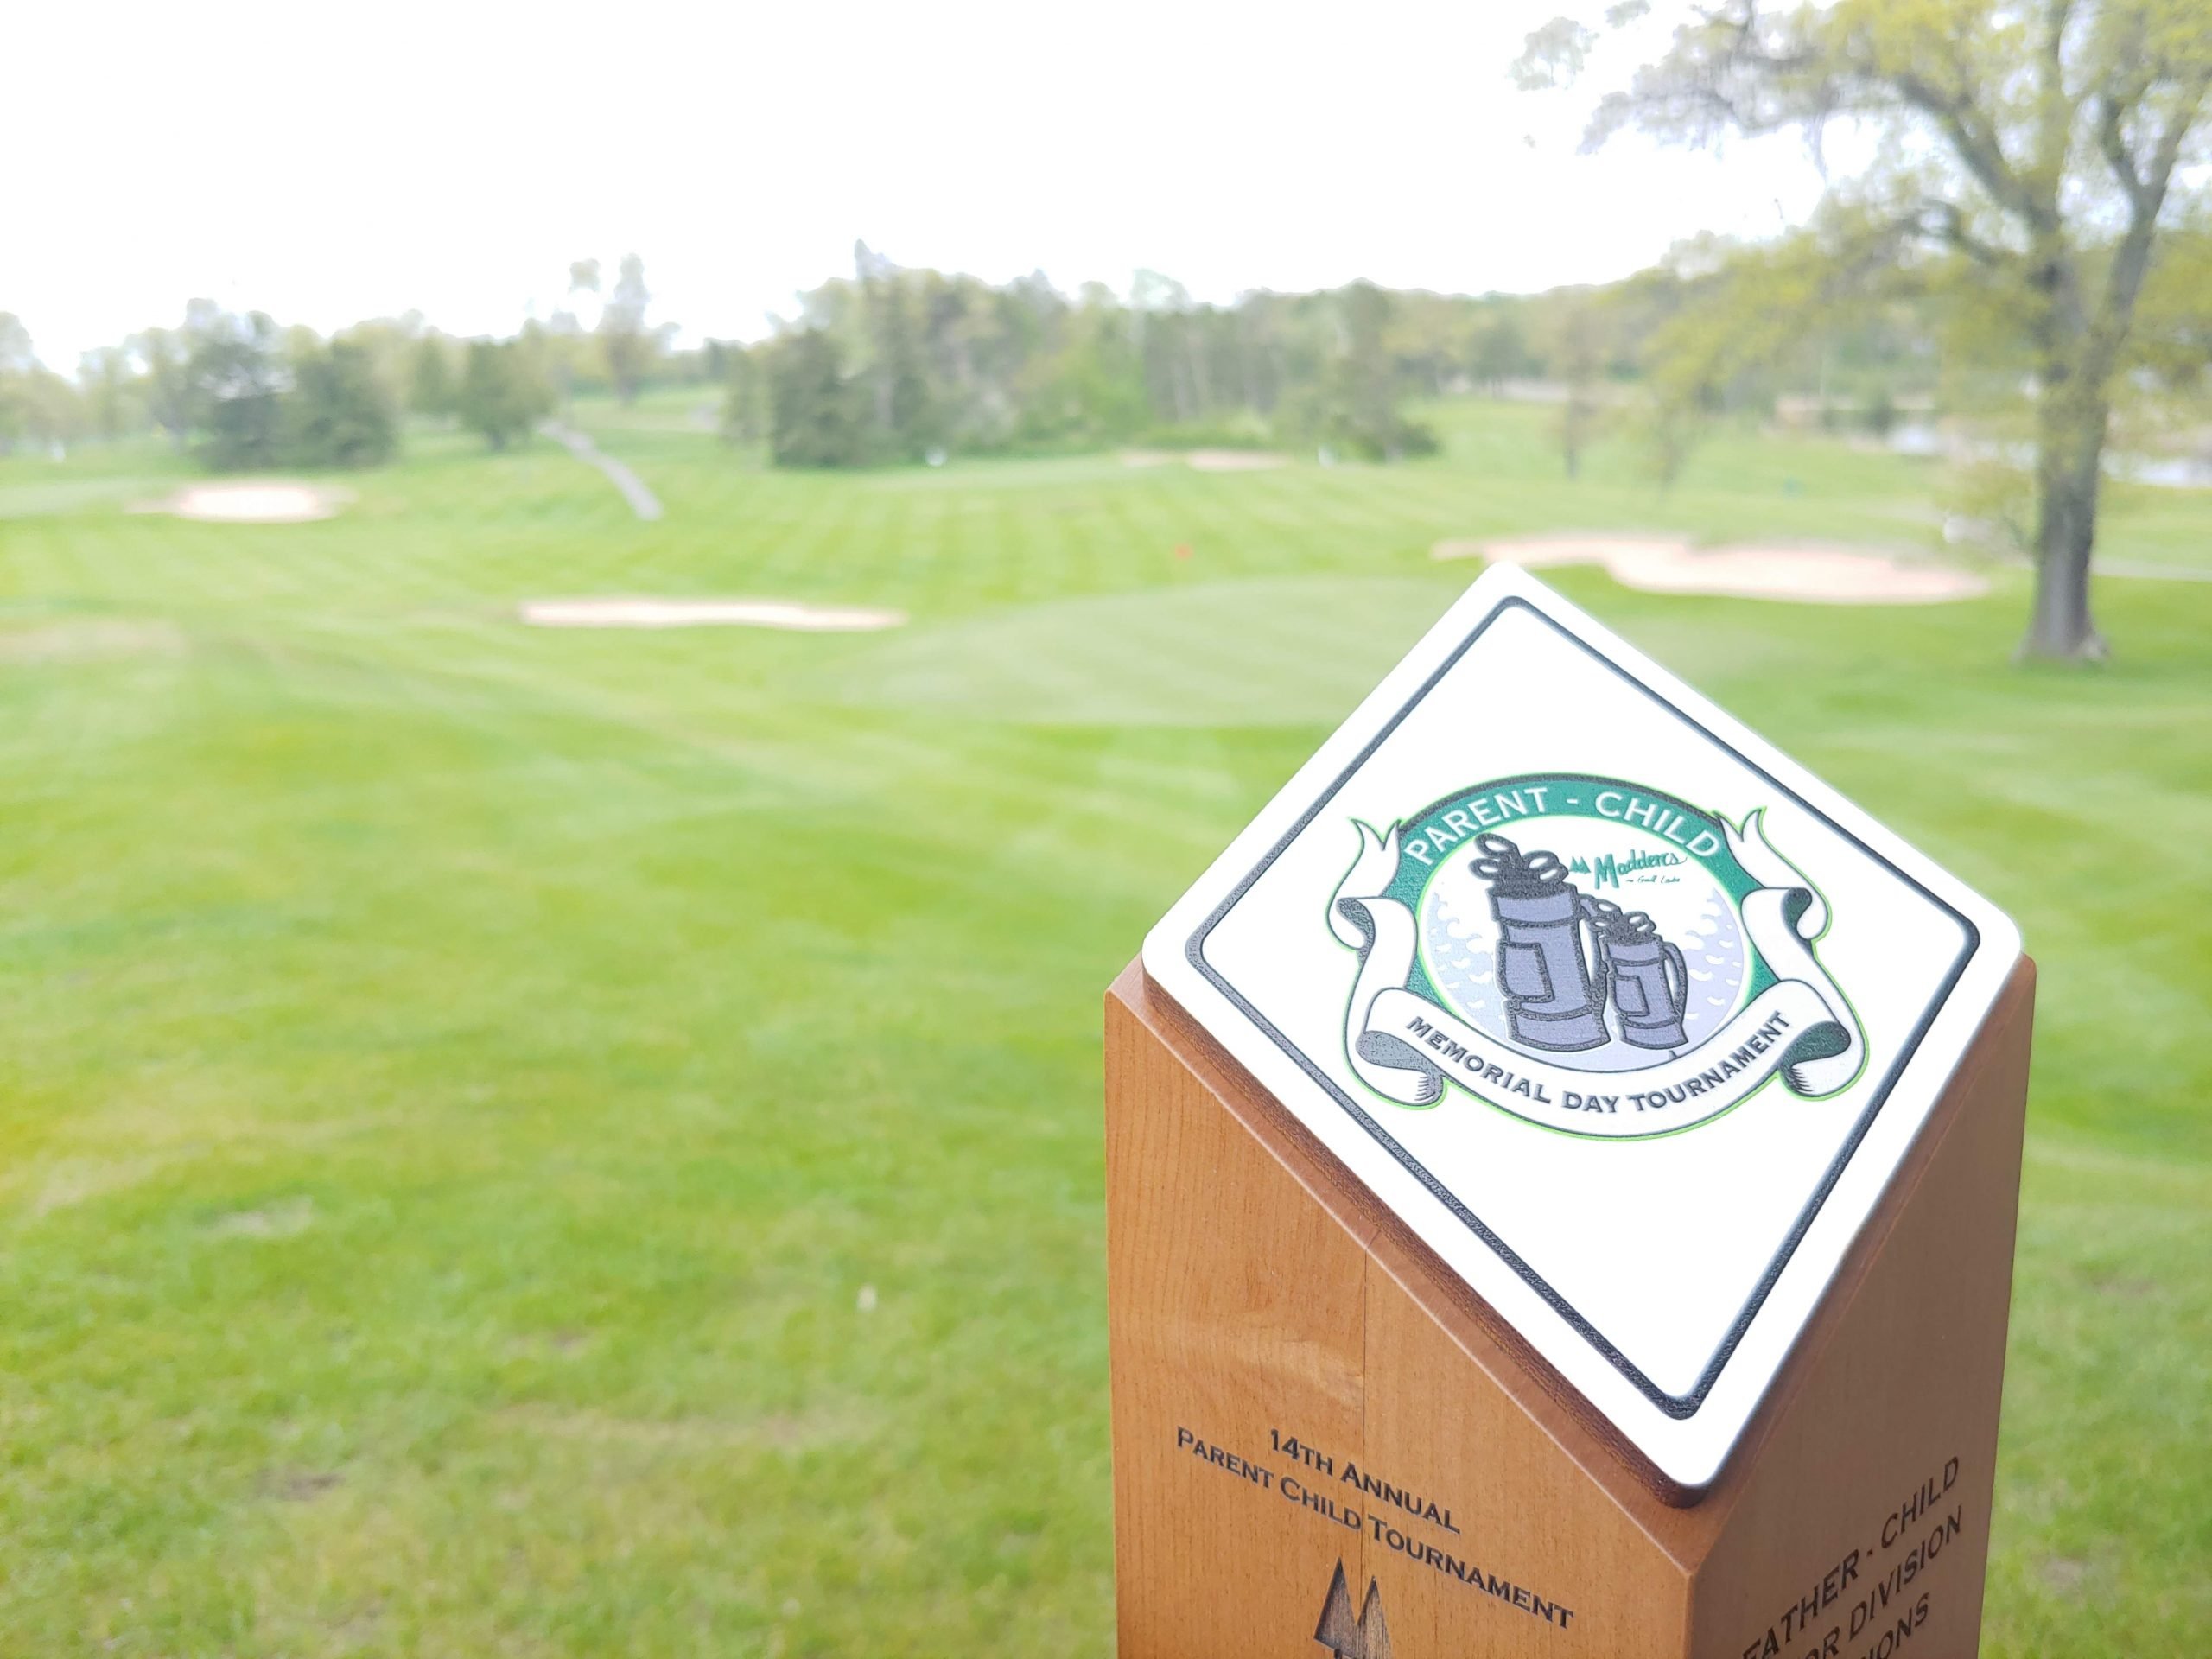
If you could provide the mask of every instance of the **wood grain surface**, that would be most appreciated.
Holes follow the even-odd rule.
[[[1968,1659],[1977,1646],[2010,1286],[2034,975],[2024,960],[1721,1476],[1698,1502],[1663,1481],[1132,963],[1106,999],[1106,1131],[1119,1635],[1123,1659]]]

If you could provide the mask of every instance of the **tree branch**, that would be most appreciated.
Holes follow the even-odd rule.
[[[1998,269],[2013,262],[2017,257],[2000,246],[1975,236],[1966,226],[1963,211],[1954,202],[1933,200],[1923,203],[1909,217],[1909,222],[1924,234],[1931,232],[1948,246],[1987,269]]]
[[[1969,99],[1963,93],[1950,97],[1919,74],[1904,70],[1891,77],[1899,94],[1908,104],[1936,122],[1972,175],[1998,203],[2037,230],[2052,227],[2056,216],[2042,207],[2010,163],[1993,135],[1974,119]]]
[[[2184,143],[2201,111],[2208,91],[2212,89],[2212,76],[2200,74],[2173,111],[2155,149],[2151,175],[2145,182],[2146,201],[2154,219],[2158,210],[2163,207],[2164,197]]]
[[[2145,187],[2123,131],[2124,110],[2120,101],[2106,92],[2098,96],[2097,137],[2099,145],[2109,168],[2133,207],[2139,212]]]
[[[2158,222],[2182,148],[2202,109],[2212,77],[2200,73],[2177,103],[2151,154],[2149,168],[2129,194],[2133,211],[2130,222],[2115,251],[2090,348],[2094,357],[2094,372],[2109,373],[2130,327],[2153,249]],[[2129,173],[2139,172],[2132,155],[2127,154]]]
[[[2074,10],[2075,0],[2051,0],[2044,37],[2038,113],[2035,173],[2038,179],[2048,180],[2054,204],[2067,158],[2073,111],[2066,92],[2064,60],[2065,35]]]

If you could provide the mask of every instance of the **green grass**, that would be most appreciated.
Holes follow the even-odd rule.
[[[1535,410],[1450,406],[1445,455],[1414,466],[1208,475],[1084,457],[818,478],[760,471],[691,424],[695,391],[578,416],[664,498],[667,518],[639,524],[600,475],[545,443],[504,458],[429,430],[328,523],[235,530],[122,512],[178,473],[155,447],[0,467],[0,1648],[30,1655],[1107,1655],[1112,1630],[1097,1050],[1099,994],[1152,921],[1472,571],[1427,557],[1437,537],[1576,526],[1930,543],[1932,471],[1821,442],[1724,437],[1662,499],[1606,449],[1576,486],[1559,479]],[[1637,595],[1579,569],[1558,583],[2014,912],[2044,971],[1987,1653],[2180,1656],[2212,1624],[2212,585],[2107,581],[2097,598],[2119,658],[2101,674],[2011,669],[2025,592],[2012,572],[1986,601],[1919,610],[1845,610]],[[596,592],[754,594],[900,607],[914,625],[883,636],[531,632],[511,620],[521,596]],[[2211,563],[2212,499],[2170,493],[2114,519],[2113,555]],[[1355,663],[1318,660],[1331,618],[1360,635]]]

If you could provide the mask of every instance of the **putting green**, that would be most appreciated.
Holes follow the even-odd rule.
[[[885,639],[804,677],[804,690],[819,699],[1034,725],[1218,727],[1330,725],[1340,720],[1465,588],[1460,581],[1315,576],[1214,582],[1018,606]]]

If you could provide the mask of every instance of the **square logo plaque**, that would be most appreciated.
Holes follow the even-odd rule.
[[[2018,959],[2019,935],[2002,913],[1658,665],[1519,570],[1497,567],[1476,583],[1214,863],[1147,938],[1149,974],[1671,1481],[1696,1491],[1716,1476]]]

